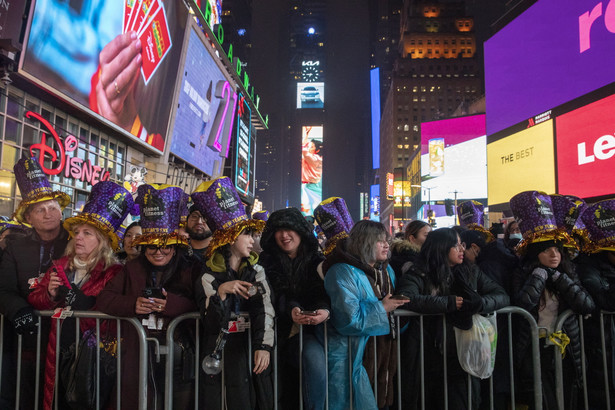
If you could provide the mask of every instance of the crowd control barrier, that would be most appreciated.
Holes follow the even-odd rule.
[[[116,405],[120,405],[121,390],[120,369],[122,365],[121,350],[121,321],[127,321],[136,329],[139,341],[139,351],[130,353],[139,355],[139,409],[147,409],[148,367],[148,358],[149,352],[146,334],[139,320],[135,318],[118,318],[91,311],[74,311],[70,320],[78,320],[86,318],[96,320],[97,335],[100,334],[101,320],[110,320],[115,321],[117,330],[117,339],[120,344],[117,357],[118,375],[116,379],[116,395],[109,400],[115,400]],[[172,347],[175,333],[179,324],[184,321],[193,321],[188,326],[194,326],[195,341],[194,384],[194,402],[197,409],[199,401],[199,378],[203,376],[200,360],[202,354],[199,352],[202,326],[199,313],[195,312],[179,316],[168,324],[165,346],[157,346],[156,350],[150,353],[165,356],[159,359],[165,361],[165,409],[171,409],[173,401],[173,374],[174,364],[177,359],[175,351]],[[542,389],[540,377],[540,355],[538,339],[538,327],[533,317],[525,310],[515,307],[507,307],[497,311],[497,315],[508,323],[508,329],[512,328],[512,316],[516,315],[529,324],[531,339],[531,344],[533,363],[534,408],[538,410],[542,409]],[[515,408],[515,380],[512,349],[514,339],[511,332],[507,332],[507,345],[509,350],[507,357],[499,357],[500,360],[508,360],[510,391],[509,401],[511,408]],[[47,347],[41,345],[41,336],[40,332],[36,336],[36,368],[36,391],[38,396],[41,385],[44,381],[39,378],[45,364],[41,359],[41,351]],[[393,408],[402,409],[401,396],[402,383],[400,361],[402,353],[401,341],[397,338],[397,399]],[[434,315],[423,315],[409,311],[397,310],[394,315],[398,325],[401,317],[418,317],[419,328],[415,329],[410,328],[406,331],[416,331],[423,335],[423,318]],[[277,350],[274,349],[272,363],[273,367],[274,393],[278,398],[277,376],[279,360]],[[17,380],[20,380],[21,374],[22,336],[17,336],[18,345],[16,350],[17,364]],[[487,408],[494,409],[493,376],[488,382],[489,396],[489,402]],[[421,377],[425,375],[425,366],[432,363],[425,364],[423,353],[423,343],[421,343],[419,356]],[[425,408],[425,384],[421,381],[420,400],[420,408]],[[442,369],[444,393],[446,390],[447,376],[446,360]],[[49,317],[53,315],[54,311],[39,311],[39,329],[42,317]],[[59,342],[62,329],[52,319],[52,325],[58,326],[58,336],[55,350],[59,352]],[[16,384],[16,403],[19,403],[20,383]],[[0,351],[4,352],[4,333],[0,341]],[[353,404],[352,390],[348,402],[351,408],[357,408]],[[0,324],[12,327],[12,323],[5,323],[4,317],[0,317]],[[5,365],[5,358],[3,354],[0,358],[0,366]],[[75,335],[76,342],[81,337],[78,330]],[[472,402],[471,391],[469,391],[468,404]],[[448,400],[445,396],[445,408],[449,408]],[[97,403],[96,408],[104,407],[104,403]],[[566,319],[563,314],[560,318],[560,324]],[[36,396],[35,403],[40,403],[40,397]],[[4,383],[0,378],[0,388],[4,387]],[[275,409],[277,410],[277,400],[275,400]],[[325,332],[325,344],[328,339]],[[604,332],[601,340],[604,344]],[[445,318],[442,326],[446,326]],[[301,330],[300,339],[304,335]],[[15,408],[19,408],[19,404],[15,404]],[[300,350],[304,345],[300,343]],[[605,355],[605,369],[607,359]],[[55,408],[58,408],[56,399]],[[604,382],[608,384],[607,377]],[[0,377],[7,376],[3,373]],[[302,375],[300,370],[300,380]]]

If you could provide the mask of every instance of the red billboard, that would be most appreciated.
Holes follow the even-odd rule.
[[[613,95],[563,115],[556,118],[557,154],[558,186],[558,193],[574,195],[585,198],[606,195],[615,193],[615,179],[611,177],[615,164],[615,119],[613,115],[615,104],[615,95]]]

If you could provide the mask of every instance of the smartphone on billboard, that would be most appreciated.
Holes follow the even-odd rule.
[[[433,138],[428,141],[429,157],[429,175],[433,177],[443,175],[444,173],[444,151],[445,145],[444,138]]]

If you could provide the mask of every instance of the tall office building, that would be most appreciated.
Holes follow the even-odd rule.
[[[482,66],[478,58],[473,18],[466,15],[465,2],[420,2],[405,0],[400,21],[399,57],[395,63],[391,83],[382,114],[381,124],[380,179],[396,168],[411,168],[409,162],[421,145],[420,130],[421,123],[450,117],[461,104],[469,104],[483,95]],[[381,183],[381,216],[383,222],[392,224],[393,203],[386,200],[385,186]],[[407,175],[408,180],[413,180],[412,175]],[[417,209],[411,209],[412,214],[416,214]]]

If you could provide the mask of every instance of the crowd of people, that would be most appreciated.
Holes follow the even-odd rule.
[[[82,211],[62,222],[62,210],[70,201],[66,194],[52,190],[36,159],[21,159],[13,170],[23,199],[12,220],[1,219],[0,311],[5,317],[0,408],[15,408],[15,386],[20,384],[19,408],[34,408],[36,368],[40,364],[42,408],[88,408],[70,395],[65,363],[69,362],[76,333],[85,338],[98,330],[100,338],[117,334],[115,321],[70,320],[70,311],[98,311],[117,317],[139,319],[149,339],[165,346],[169,322],[184,313],[200,312],[201,338],[196,337],[194,327],[183,321],[173,334],[174,363],[172,408],[253,409],[297,409],[301,399],[306,409],[336,408],[385,409],[400,405],[402,409],[433,408],[473,409],[488,408],[489,390],[477,376],[469,377],[458,356],[456,333],[474,328],[474,318],[513,304],[531,313],[539,328],[540,357],[532,353],[529,321],[497,319],[498,343],[494,367],[493,408],[506,409],[510,404],[511,369],[514,375],[516,402],[534,408],[533,361],[540,360],[543,409],[557,409],[554,342],[562,345],[566,409],[582,408],[582,360],[586,362],[590,409],[606,408],[605,388],[614,398],[611,338],[615,329],[611,321],[601,322],[599,312],[615,310],[615,199],[589,205],[579,198],[526,190],[509,201],[515,220],[508,223],[501,239],[485,228],[482,204],[469,200],[458,206],[459,226],[436,229],[424,221],[411,221],[401,237],[393,239],[383,224],[369,220],[353,221],[342,197],[321,201],[310,220],[294,207],[249,215],[228,177],[203,182],[190,196],[177,186],[146,184],[139,187],[136,198],[119,185],[109,181],[96,183]],[[121,322],[121,408],[136,408],[139,401],[138,336],[131,323]],[[148,409],[164,407],[166,367],[152,346],[148,360]],[[101,392],[103,408],[116,408],[116,387]],[[569,308],[576,314],[565,319],[561,331],[556,326],[559,316]],[[15,336],[23,339],[21,362],[17,363]],[[426,315],[396,318],[397,308]],[[129,214],[140,217],[124,229],[120,226]],[[604,384],[603,353],[607,355],[608,388]],[[39,318],[39,310],[54,310],[54,316]],[[586,315],[582,341],[578,315]],[[36,354],[37,336],[44,345],[39,358]],[[318,241],[315,226],[325,235],[325,243]],[[199,384],[195,385],[195,363],[199,363]],[[402,390],[396,391],[399,362]],[[272,370],[277,347],[277,381]],[[599,335],[606,336],[605,353]],[[14,378],[19,365],[21,380]],[[200,391],[195,404],[194,388]]]

